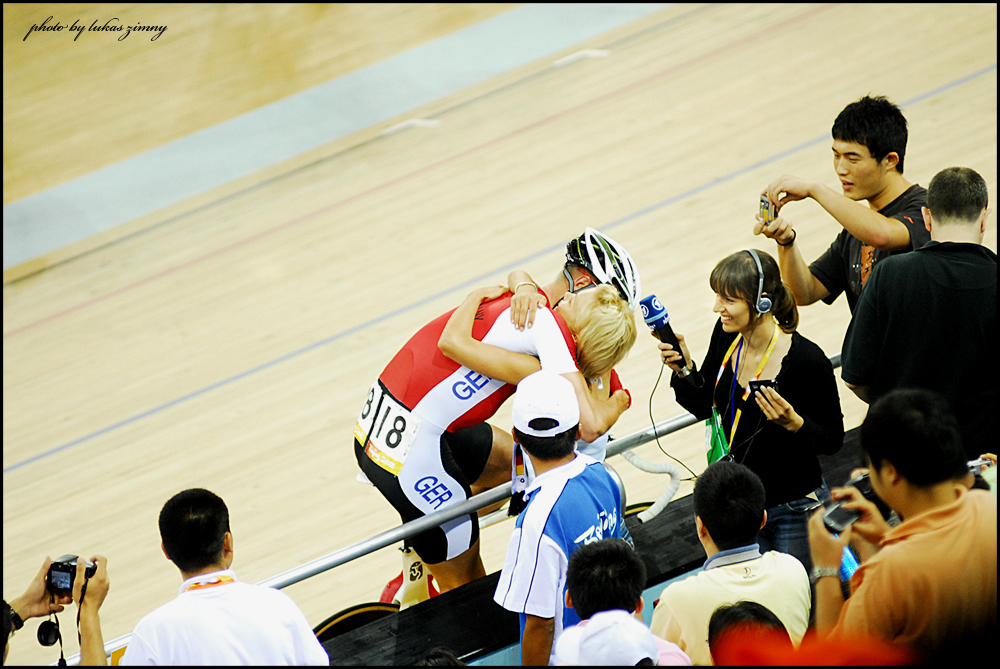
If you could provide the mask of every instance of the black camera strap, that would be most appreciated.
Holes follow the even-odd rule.
[[[60,648],[60,658],[58,662],[58,666],[68,666],[64,656],[64,651],[58,617],[55,613],[50,613],[51,619],[43,622],[39,626],[37,633],[37,637],[40,644],[44,646],[52,646],[58,641]],[[80,622],[81,618],[80,610],[86,594],[87,585],[90,577],[86,577],[81,590],[80,598],[77,604],[76,629],[77,629],[78,642],[82,645],[82,636],[80,628]],[[54,595],[50,594],[51,601],[54,601]]]
[[[60,658],[58,662],[58,666],[67,666],[65,658],[58,617],[55,613],[51,613],[51,620],[43,621],[39,626],[37,632],[37,637],[40,644],[44,646],[52,646],[58,641],[60,648]]]
[[[80,598],[77,605],[76,627],[78,639],[78,643],[82,646],[82,634],[80,628],[81,614],[82,604],[85,598],[88,583],[90,578],[85,576],[85,580],[82,586]]]

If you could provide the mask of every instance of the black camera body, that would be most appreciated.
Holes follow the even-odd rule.
[[[780,390],[776,379],[767,379],[761,380],[753,379],[748,382],[748,388],[752,395],[758,393],[764,396],[760,389],[767,387],[772,388],[776,393]]]
[[[75,555],[64,555],[51,563],[46,579],[46,584],[48,591],[58,596],[72,596],[73,589],[79,557]],[[92,561],[86,561],[85,577],[89,579],[96,574],[97,564]]]
[[[822,518],[827,530],[835,534],[840,534],[850,525],[860,518],[861,514],[859,511],[847,509],[843,507],[843,501],[839,501],[827,500],[824,504],[825,510]]]
[[[824,503],[825,511],[823,517],[824,524],[831,533],[839,534],[860,517],[860,512],[843,508],[843,500],[835,501],[831,499]],[[853,486],[869,501],[879,500],[872,489],[868,473],[864,473],[847,481],[844,487]]]

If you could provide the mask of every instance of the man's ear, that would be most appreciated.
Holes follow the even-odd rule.
[[[932,232],[932,219],[930,210],[926,207],[921,206],[921,210],[925,228],[928,232]]]
[[[578,268],[574,268],[570,270],[574,280],[573,281],[572,291],[575,292],[588,286],[597,283],[595,279],[587,272]]]
[[[644,599],[640,594],[640,596],[634,611],[636,617],[641,619],[641,615],[644,608]]]
[[[573,607],[571,596],[567,588],[564,598],[566,607],[570,608],[574,608]]]
[[[881,467],[879,471],[880,478],[885,482],[891,485],[896,485],[902,477],[891,461],[883,459]]]
[[[161,540],[161,549],[162,551],[164,556],[170,561],[172,561],[169,555],[166,550],[165,546]]]
[[[898,172],[897,168],[899,161],[899,157],[898,153],[894,152],[889,152],[881,161],[885,166],[887,170],[891,169]]]
[[[695,515],[695,521],[698,538],[706,538],[710,536],[708,533],[707,529],[702,521],[699,516]]]
[[[233,553],[234,543],[233,536],[231,532],[227,531],[224,536],[223,549],[224,553]]]
[[[763,513],[763,518],[759,529],[763,529],[766,524],[767,520],[767,513],[765,509]]]

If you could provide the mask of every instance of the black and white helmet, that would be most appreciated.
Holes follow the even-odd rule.
[[[589,271],[599,283],[611,285],[617,289],[622,298],[628,302],[630,309],[634,311],[638,307],[641,291],[641,284],[639,274],[632,258],[625,248],[610,238],[589,226],[582,235],[570,241],[567,245],[566,259],[568,264],[581,267]]]

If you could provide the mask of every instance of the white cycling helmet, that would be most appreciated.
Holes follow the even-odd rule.
[[[589,271],[599,283],[611,285],[617,289],[622,298],[628,302],[630,309],[634,311],[638,307],[641,291],[641,284],[639,274],[632,258],[625,248],[610,238],[589,226],[581,236],[570,241],[567,245],[566,259],[568,264],[581,267]]]

